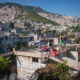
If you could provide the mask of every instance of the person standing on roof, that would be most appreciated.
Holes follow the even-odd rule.
[[[63,42],[63,38],[61,34],[60,37],[60,43],[61,45],[65,42]]]
[[[47,49],[45,44],[43,45],[42,46],[42,51],[46,51]]]
[[[53,57],[55,57],[57,52],[57,49],[52,48],[50,51],[50,53],[51,53]]]
[[[47,47],[49,48],[49,40],[47,43]]]
[[[53,47],[53,40],[50,40],[49,45],[51,47]]]
[[[40,43],[38,45],[39,48],[41,48],[42,44],[41,40]]]

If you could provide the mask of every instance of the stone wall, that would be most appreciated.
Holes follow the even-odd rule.
[[[20,56],[18,56],[17,59],[17,71],[18,79],[23,80],[29,80],[29,79],[34,72],[38,69],[46,66],[46,64],[41,63],[41,59],[38,59],[38,62],[34,62],[32,61],[32,57]]]

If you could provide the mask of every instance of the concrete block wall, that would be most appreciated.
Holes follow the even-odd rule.
[[[79,65],[78,56],[78,52],[76,51],[70,51],[70,53],[68,53],[68,56],[62,58],[67,61],[67,65],[68,65],[73,68],[77,70],[79,70]]]
[[[34,72],[38,69],[46,66],[46,64],[41,63],[41,59],[38,59],[38,62],[32,62],[32,57],[18,56],[17,59],[17,71],[18,79],[23,80],[29,80],[29,79]]]

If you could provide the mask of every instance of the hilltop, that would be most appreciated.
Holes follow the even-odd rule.
[[[14,22],[17,27],[25,28],[24,27],[24,23],[26,22],[30,24],[31,26],[35,26],[37,29],[37,27],[40,28],[38,27],[42,28],[40,27],[47,29],[47,28],[53,30],[51,29],[61,30],[65,30],[69,27],[75,26],[79,24],[80,24],[80,18],[69,16],[63,16],[58,14],[52,13],[50,13],[44,10],[39,7],[29,6],[24,6],[16,3],[12,4],[14,3],[0,3],[0,22],[4,22],[4,23],[6,22],[7,23],[11,21],[12,22]]]
[[[52,21],[41,16],[36,13],[39,12],[46,12],[39,7],[25,6],[23,6],[19,4],[14,3],[16,4],[10,3],[2,3],[4,4],[0,3],[0,13],[1,11],[0,16],[3,16],[7,17],[11,15],[14,20],[19,19],[25,18],[26,19],[30,19],[32,21],[40,23],[48,24],[59,25],[57,22],[53,21]],[[4,18],[3,19],[4,21]]]

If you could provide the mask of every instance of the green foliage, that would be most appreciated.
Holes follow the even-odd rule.
[[[54,73],[55,77],[56,77],[60,80],[71,80],[71,76],[69,72],[70,72],[70,70],[68,66],[67,67],[66,62],[62,63],[58,63],[56,68],[54,69]]]
[[[64,31],[60,33],[62,36],[67,35],[67,31]]]
[[[21,49],[21,45],[19,41],[16,45],[16,50],[17,50]]]
[[[41,33],[41,29],[37,29],[35,32],[35,33],[40,34]]]
[[[54,30],[53,29],[53,33],[56,33],[58,31]]]
[[[24,22],[24,26],[26,30],[33,30],[34,28],[34,26],[31,26],[31,24],[27,22]]]
[[[59,37],[60,35],[60,34],[56,32],[55,35],[55,37]]]
[[[19,35],[23,36],[27,36],[27,34],[26,33],[22,33]]]
[[[46,34],[50,32],[52,31],[47,30],[43,32]]]
[[[70,39],[75,38],[75,35],[74,34],[70,34],[69,36],[68,34],[68,38],[72,38]]]
[[[53,75],[52,73],[43,73],[43,79],[41,80],[54,80],[52,79]]]
[[[14,28],[14,23],[13,22],[9,22],[9,26],[10,28]]]
[[[71,79],[70,68],[65,64],[68,62],[64,61],[64,63],[59,63],[57,64],[58,65],[50,64],[45,68],[43,68],[47,70],[41,70],[44,72],[40,73],[40,76],[38,80],[73,80]],[[41,72],[41,71],[40,70],[40,72]]]
[[[24,22],[24,26],[27,27],[25,26],[30,27],[31,26],[30,23],[26,22]]]
[[[28,42],[22,44],[23,46],[23,48],[28,48]]]
[[[19,31],[19,33],[18,31],[19,35],[23,36],[27,36],[27,33],[23,33]]]
[[[80,37],[77,37],[74,39],[74,43],[76,43],[80,44]]]
[[[73,26],[70,28],[74,31],[72,32],[80,32],[80,24],[75,27]]]
[[[7,71],[7,69],[10,62],[11,64],[10,58],[11,57],[0,57],[0,75],[4,75]]]
[[[16,46],[16,50],[18,50],[24,48],[28,48],[28,42],[22,43],[18,42]]]
[[[52,24],[56,26],[57,26],[61,25],[57,23],[58,22],[52,21],[43,17],[32,11],[28,11],[25,16],[27,17],[25,18],[28,18],[34,22],[47,24]]]
[[[13,5],[18,8],[19,8],[21,12],[15,15],[15,19],[26,18],[30,19],[31,21],[41,23],[48,24],[52,24],[56,26],[57,26],[61,25],[57,23],[58,22],[52,21],[41,16],[36,13],[39,12],[47,12],[43,10],[39,7],[35,8],[37,7],[27,6],[23,6],[19,4],[15,3],[14,4],[12,3],[2,3],[4,4],[0,4],[0,7],[3,7],[8,5],[10,9]],[[24,15],[24,13],[25,13],[25,14]]]

